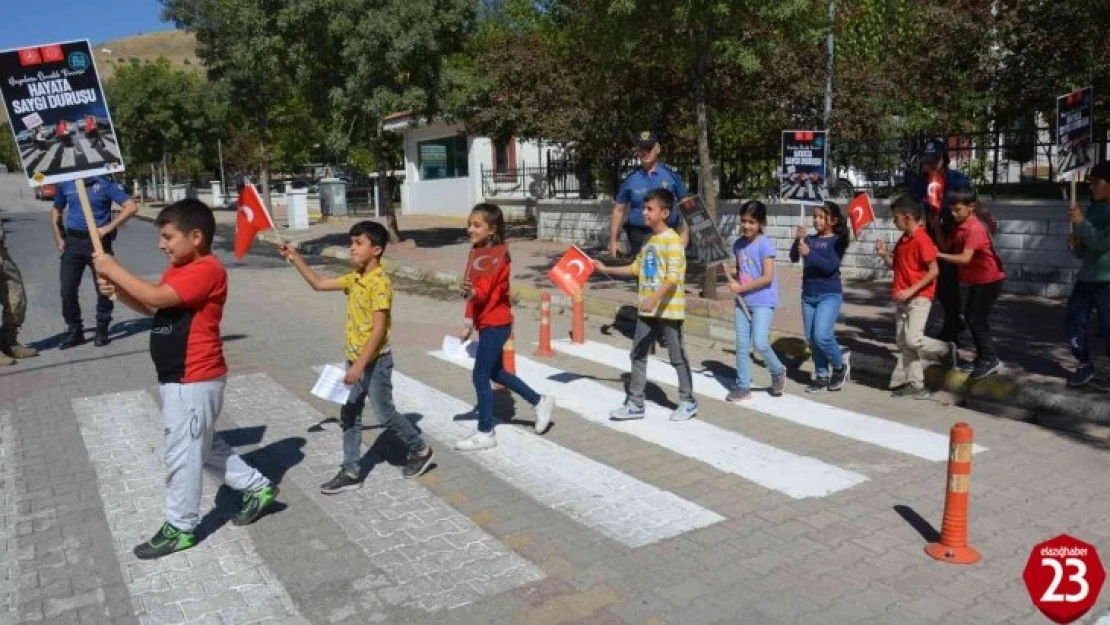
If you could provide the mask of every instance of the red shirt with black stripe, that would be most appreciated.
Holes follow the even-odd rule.
[[[150,349],[160,383],[192,383],[210,380],[226,375],[227,369],[223,354],[220,325],[227,296],[228,281],[227,272],[216,256],[209,254],[185,265],[168,267],[159,284],[169,286],[181,297],[182,303],[176,307],[158,310],[154,317],[150,338]]]

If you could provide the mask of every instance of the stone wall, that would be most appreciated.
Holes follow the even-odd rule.
[[[1009,292],[1052,297],[1066,296],[1070,290],[1080,263],[1068,253],[1066,242],[1070,230],[1066,202],[1036,201],[986,202],[996,217],[1000,229],[993,241],[1008,274],[1004,289]],[[539,239],[570,243],[594,249],[607,247],[612,201],[576,200],[540,200],[537,206]],[[893,226],[888,203],[877,200],[874,204],[877,220],[861,233],[861,241],[853,241],[842,265],[842,273],[848,277],[868,279],[890,279],[890,273],[874,253],[874,242],[881,237],[892,246],[900,234]],[[769,215],[765,234],[773,238],[780,253],[779,262],[789,263],[788,253],[797,225],[802,222],[798,205],[768,205]],[[740,202],[726,201],[720,203],[718,220],[723,235],[729,242],[738,236],[737,218]],[[807,210],[806,225],[811,228],[812,206]]]

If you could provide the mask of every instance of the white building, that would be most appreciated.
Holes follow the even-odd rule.
[[[456,215],[465,216],[475,204],[487,200],[495,202],[500,198],[523,198],[537,195],[535,187],[547,162],[548,150],[555,148],[541,142],[520,140],[514,137],[496,141],[486,137],[467,134],[462,124],[423,119],[411,113],[397,113],[383,119],[383,129],[388,132],[401,132],[404,137],[404,183],[402,187],[402,214]]]

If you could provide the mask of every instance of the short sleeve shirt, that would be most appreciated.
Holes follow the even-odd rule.
[[[776,251],[773,243],[768,237],[761,234],[753,242],[743,237],[738,238],[733,246],[733,250],[740,282],[744,284],[763,278],[764,259],[768,258],[775,259]],[[743,294],[744,301],[748,306],[773,308],[777,306],[777,273],[769,285],[753,291],[748,291]]]
[[[672,208],[667,221],[668,225],[673,227],[678,223],[680,212],[677,202],[687,195],[687,189],[679,175],[673,170],[661,163],[657,163],[651,171],[644,171],[642,167],[638,168],[626,177],[621,185],[616,198],[617,203],[629,205],[628,224],[635,226],[646,227],[643,216],[643,198],[649,191],[661,188],[669,190],[675,195],[676,203]]]
[[[647,312],[641,311],[639,316],[676,320],[685,319],[685,284],[686,262],[685,250],[680,237],[673,229],[669,228],[662,233],[654,234],[648,239],[640,253],[633,262],[632,270],[638,277],[638,290],[639,300],[641,304],[666,282],[675,285],[669,296],[660,301],[655,309]]]
[[[927,274],[929,265],[937,259],[937,248],[923,226],[918,226],[913,232],[902,236],[896,244],[893,253],[893,274],[892,295],[914,285]],[[934,298],[936,287],[936,279],[917,292],[915,296],[930,300]]]
[[[220,325],[227,296],[228,282],[226,270],[216,256],[209,254],[183,266],[171,266],[164,273],[159,284],[170,286],[182,300],[181,304],[173,308],[159,309],[154,316],[150,337],[150,350],[160,383],[192,383],[210,380],[226,375],[227,367],[223,356]]]
[[[953,235],[953,253],[958,254],[969,248],[974,250],[971,260],[968,264],[959,266],[958,272],[960,284],[975,285],[992,283],[1004,279],[1005,275],[1001,262],[994,249],[985,227],[979,219],[972,215],[965,221],[958,225]]]
[[[389,350],[391,315],[393,292],[391,281],[384,271],[381,266],[365,273],[351,272],[339,278],[341,284],[348,299],[345,338],[345,349],[347,361],[356,361],[374,329],[374,313],[378,311],[386,311],[386,334],[376,353],[372,354],[370,361]]]
[[[113,203],[122,205],[131,198],[126,191],[117,183],[105,177],[97,176],[85,180],[86,191],[97,227],[104,226],[111,222]],[[66,230],[83,231],[88,230],[76,186],[75,181],[66,181],[58,185],[54,201],[54,208],[65,211],[64,226]]]

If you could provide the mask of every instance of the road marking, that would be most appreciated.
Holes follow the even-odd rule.
[[[93,165],[99,164],[104,162],[104,160],[100,153],[95,149],[87,138],[81,136],[78,140],[85,158],[88,164]]]
[[[415,480],[402,478],[399,468],[382,461],[375,465],[361,488],[332,496],[320,494],[319,485],[334,476],[342,457],[341,435],[335,428],[306,436],[305,429],[324,420],[325,416],[263,373],[229,378],[224,411],[241,427],[266,426],[266,439],[308,438],[303,448],[304,458],[285,475],[346,532],[348,539],[364,550],[372,569],[366,586],[387,603],[432,611],[457,607],[497,594],[543,579],[542,571],[486,533],[471,520],[445,503]]]
[[[679,497],[540,437],[530,430],[517,427],[502,427],[497,430],[498,448],[489,451],[465,454],[467,458],[480,464],[501,479],[539,501],[578,522],[632,548],[653,543],[722,521],[724,517]],[[455,416],[471,412],[471,405],[401,373],[394,372],[394,394],[398,409],[403,413],[413,412],[424,416],[419,423],[424,432],[448,445],[473,433],[477,424],[475,420],[456,421]]]
[[[729,430],[698,420],[672,422],[668,420],[670,411],[652,402],[645,402],[646,418],[638,421],[615,422],[608,418],[609,411],[620,406],[624,399],[623,393],[597,382],[533,361],[518,354],[516,358],[517,374],[538,392],[555,396],[560,406],[600,425],[632,435],[681,455],[704,462],[724,472],[733,474],[767,488],[781,492],[795,499],[824,496],[865,482],[869,478],[810,457],[794,454],[748,438]],[[434,357],[468,368],[473,368],[473,360],[456,360],[439,351],[429,353]]]
[[[63,148],[61,163],[61,167],[66,168],[74,167],[75,161],[75,148],[71,147]]]
[[[949,456],[949,437],[946,435],[787,394],[777,398],[758,392],[740,406],[767,415],[931,461],[946,461]],[[620,370],[628,370],[630,366],[629,351],[608,344],[592,341],[578,345],[562,339],[553,342],[553,348],[560,352]],[[728,394],[732,380],[692,376],[695,394],[723,401]],[[677,387],[677,375],[669,362],[648,359],[648,378],[652,381]],[[974,453],[986,451],[986,447],[974,445]]]
[[[16,459],[12,457],[14,446],[14,430],[12,426],[12,413],[7,410],[0,410],[0,624],[17,623],[20,619],[20,597],[21,579],[18,553],[16,549],[18,512],[16,501],[16,484],[19,467]]]
[[[130,550],[153,535],[164,522],[164,476],[163,461],[164,439],[160,409],[145,390],[76,399],[71,402],[85,445],[97,475],[97,484],[120,563],[140,622],[160,625],[205,619],[227,622],[247,622],[277,618],[306,624],[286,591],[258,553],[248,532],[225,526],[188,551],[151,561],[138,560]],[[205,470],[201,515],[212,509],[219,482]]]
[[[61,143],[54,143],[45,153],[37,163],[34,168],[38,172],[44,171],[49,168],[56,154],[61,147]]]

